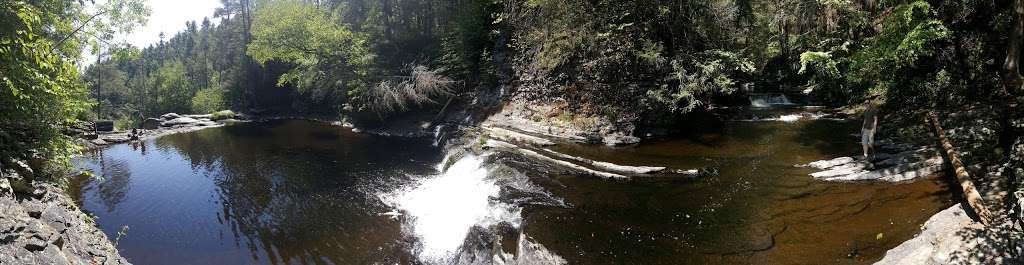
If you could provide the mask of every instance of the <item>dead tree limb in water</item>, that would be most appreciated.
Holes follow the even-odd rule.
[[[964,165],[955,151],[951,142],[947,137],[939,122],[937,115],[933,111],[929,111],[926,115],[926,123],[931,123],[937,138],[941,146],[944,150],[951,166],[955,173],[955,179],[961,186],[964,198],[968,204],[977,215],[982,224],[986,225],[990,224],[993,218],[992,214],[985,205],[984,201],[970,177]]]

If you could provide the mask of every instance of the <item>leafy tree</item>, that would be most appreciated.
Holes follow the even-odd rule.
[[[865,94],[889,95],[912,104],[934,105],[936,94],[925,91],[927,79],[922,80],[921,76],[935,77],[939,70],[927,64],[923,61],[935,55],[937,42],[948,37],[950,32],[936,16],[929,3],[922,1],[916,1],[897,6],[884,19],[881,30],[876,35],[864,40],[862,45],[854,49],[848,41],[826,52],[807,51],[801,55],[801,73],[813,69],[815,75],[810,81],[815,85],[824,85],[825,93],[832,93],[828,98],[854,100]]]
[[[336,15],[322,11],[311,5],[296,1],[275,1],[257,11],[253,25],[253,43],[249,45],[247,53],[262,65],[272,60],[290,63],[296,66],[282,74],[278,80],[278,86],[293,85],[303,92],[312,93],[318,98],[340,103],[343,97],[357,98],[361,96],[366,86],[367,68],[372,56],[367,49],[365,36],[350,30],[348,26],[340,23]]]
[[[76,151],[70,138],[61,133],[76,122],[76,118],[90,106],[86,89],[80,80],[75,62],[79,56],[81,44],[94,38],[80,32],[96,32],[113,33],[116,29],[126,31],[144,19],[148,11],[139,1],[123,0],[111,1],[96,8],[96,14],[86,15],[84,6],[77,1],[5,1],[0,10],[0,91],[0,127],[4,128],[0,133],[0,159],[23,159],[35,152],[46,157],[52,157],[59,164],[66,162],[69,155]]]
[[[209,88],[198,91],[191,100],[191,109],[193,113],[211,113],[225,109],[226,105],[223,99],[223,91],[216,88]]]

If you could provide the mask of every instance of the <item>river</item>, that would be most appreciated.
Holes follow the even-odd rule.
[[[304,120],[280,120],[232,125],[114,146],[88,154],[74,161],[79,167],[95,171],[100,179],[75,179],[70,187],[79,202],[131,262],[141,264],[487,264],[496,260],[510,263],[565,262],[571,264],[868,264],[881,258],[886,250],[913,236],[928,217],[952,204],[946,185],[934,178],[905,183],[833,183],[811,179],[809,170],[792,165],[857,152],[856,139],[847,135],[856,129],[857,123],[826,120],[726,122],[717,132],[649,141],[629,148],[560,143],[553,150],[621,164],[667,167],[671,169],[703,168],[716,173],[696,178],[666,173],[623,180],[604,180],[502,152],[462,156],[445,163],[445,152],[430,140],[356,134],[345,128]]]

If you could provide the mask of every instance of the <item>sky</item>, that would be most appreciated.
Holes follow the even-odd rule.
[[[165,39],[170,39],[175,33],[184,30],[186,21],[195,21],[200,24],[204,17],[210,17],[213,22],[212,17],[215,9],[221,6],[220,0],[147,0],[147,5],[151,8],[152,12],[145,26],[134,31],[128,36],[124,40],[133,45],[139,47],[144,47],[159,42],[159,36],[160,32],[164,32],[166,36]]]
[[[195,21],[200,24],[204,17],[210,17],[212,22],[217,22],[213,17],[214,10],[221,6],[220,0],[145,0],[147,5],[152,11],[145,26],[134,29],[131,34],[116,37],[112,42],[117,43],[126,42],[140,48],[144,48],[160,41],[159,34],[163,31],[166,40],[171,38],[178,32],[184,30],[186,21]],[[86,46],[83,51],[79,66],[83,70],[97,59]]]

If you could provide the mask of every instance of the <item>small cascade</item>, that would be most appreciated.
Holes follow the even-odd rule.
[[[440,146],[441,143],[444,142],[445,135],[445,131],[447,127],[447,124],[440,124],[435,127],[434,136],[433,146]]]
[[[488,253],[502,246],[467,245],[471,238],[480,237],[479,233],[484,233],[490,236],[497,236],[502,233],[496,227],[507,227],[520,231],[522,209],[517,201],[502,197],[502,189],[530,190],[523,186],[535,187],[526,179],[513,176],[495,177],[485,165],[486,156],[465,155],[460,157],[456,156],[447,156],[438,166],[440,174],[426,177],[391,193],[379,196],[382,201],[395,210],[391,215],[401,215],[403,219],[403,232],[416,240],[414,252],[420,261],[429,264],[462,264],[466,256],[481,256],[480,253]],[[503,263],[513,257],[502,254],[492,256],[497,260],[489,263]],[[539,244],[528,242],[521,242],[519,244]],[[558,257],[550,252],[544,255]],[[453,164],[449,159],[457,159]]]
[[[748,96],[752,107],[760,108],[764,108],[778,106],[788,106],[795,105],[786,95],[779,93],[767,93],[765,94],[752,94]]]

